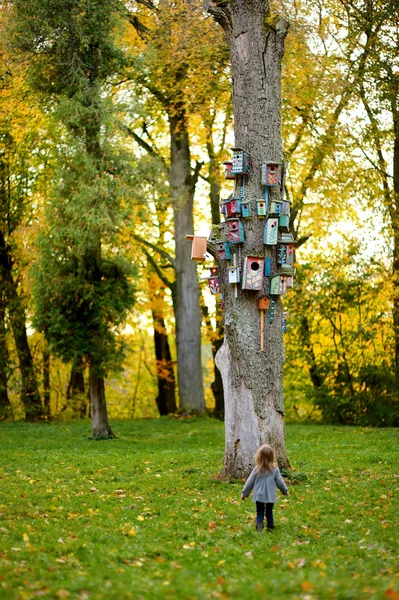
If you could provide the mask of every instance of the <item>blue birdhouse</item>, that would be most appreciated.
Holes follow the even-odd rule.
[[[243,218],[250,218],[251,216],[251,206],[250,202],[242,202],[241,205],[241,213]]]
[[[289,221],[290,219],[288,215],[280,215],[279,220],[279,228],[283,230],[288,231],[289,229]]]
[[[233,153],[232,162],[232,173],[235,175],[242,175],[249,174],[251,169],[251,160],[249,152],[246,151],[239,147],[231,148]]]

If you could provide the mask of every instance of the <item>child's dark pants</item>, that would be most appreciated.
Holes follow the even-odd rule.
[[[273,512],[274,503],[268,503],[256,502],[257,517],[256,518],[257,523],[263,525],[264,521],[265,514],[266,514],[267,526],[270,527],[274,527]]]

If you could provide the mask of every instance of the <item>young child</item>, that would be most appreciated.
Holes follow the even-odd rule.
[[[265,444],[260,447],[257,452],[255,458],[256,465],[246,482],[242,494],[242,500],[246,499],[253,488],[253,500],[256,504],[257,517],[256,518],[256,528],[260,531],[264,529],[264,517],[266,511],[267,529],[275,529],[273,518],[273,507],[277,500],[276,491],[276,485],[284,495],[288,495],[288,490],[281,476],[279,469],[274,463],[274,451],[269,445]]]

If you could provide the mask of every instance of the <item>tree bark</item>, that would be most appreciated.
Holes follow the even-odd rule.
[[[175,377],[166,327],[162,311],[157,298],[157,310],[152,311],[154,331],[154,340],[156,360],[157,379],[158,387],[158,394],[156,398],[156,402],[160,415],[163,416],[176,412],[175,385]]]
[[[87,401],[85,391],[84,374],[82,368],[77,368],[74,364],[71,369],[70,379],[68,385],[66,395],[67,401],[73,401],[78,407],[77,413],[80,418],[87,418]]]
[[[17,290],[17,284],[14,280],[12,273],[12,261],[9,247],[6,243],[2,232],[0,232],[0,281],[2,285],[8,308],[8,312],[17,352],[21,377],[21,398],[25,411],[25,417],[27,421],[34,421],[43,418],[44,414],[36,379],[31,352],[29,347],[26,329],[26,321],[25,312],[22,301]]]
[[[51,417],[51,408],[50,403],[51,399],[50,390],[50,354],[47,344],[42,353],[43,365],[43,398],[44,410],[45,414],[48,419]]]
[[[8,367],[9,357],[6,333],[6,321],[5,323],[6,310],[5,297],[2,289],[0,292],[0,421],[6,419],[10,414],[10,403],[8,395]]]
[[[226,264],[223,260],[219,265],[223,286],[225,305],[225,340],[216,357],[216,363],[222,374],[225,404],[225,427],[226,433],[224,467],[224,475],[236,477],[246,476],[253,466],[254,456],[260,443],[268,443],[274,448],[279,466],[289,466],[285,445],[284,404],[282,377],[284,358],[282,326],[282,303],[276,296],[274,321],[266,326],[265,352],[260,352],[260,313],[257,306],[258,297],[269,290],[267,279],[262,293],[239,291],[236,299],[233,286],[228,284]],[[281,64],[288,25],[284,20],[270,19],[268,2],[262,0],[231,0],[224,8],[211,3],[208,9],[225,30],[230,50],[233,85],[233,101],[235,125],[235,144],[250,152],[252,159],[252,174],[245,179],[245,197],[252,200],[264,197],[264,189],[261,183],[261,165],[266,159],[282,163],[281,104]],[[232,247],[241,266],[243,256],[266,256],[263,241],[264,221],[255,215],[244,224],[245,240],[241,254],[238,246]],[[277,272],[275,251],[273,261],[273,272]],[[280,192],[273,188],[274,199]]]
[[[176,327],[176,337],[180,409],[193,412],[204,413],[205,409],[201,356],[201,314],[199,304],[199,287],[195,261],[191,260],[190,242],[185,239],[186,234],[193,232],[193,201],[196,181],[191,169],[189,139],[185,110],[183,105],[176,103],[169,114],[171,145],[171,159],[170,182],[173,199],[176,258],[176,292],[174,304]]]
[[[108,420],[107,409],[105,397],[105,391],[104,378],[98,375],[98,371],[96,367],[90,364],[89,384],[91,409],[92,429],[92,437],[95,439],[106,439],[114,437]]]

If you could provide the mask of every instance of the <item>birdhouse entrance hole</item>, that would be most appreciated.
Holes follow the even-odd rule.
[[[254,272],[255,271],[259,270],[259,263],[257,262],[252,262],[251,264],[251,268]]]

